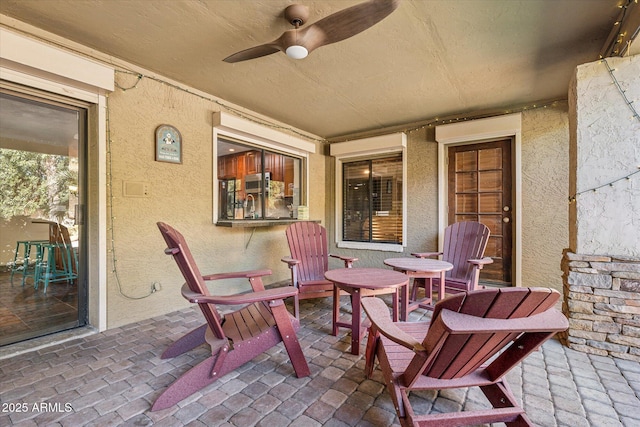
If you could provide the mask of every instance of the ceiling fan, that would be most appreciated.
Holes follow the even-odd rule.
[[[314,50],[322,46],[338,42],[351,37],[363,31],[376,24],[390,14],[398,7],[400,0],[370,0],[345,9],[328,16],[302,29],[299,28],[307,21],[309,13],[307,6],[295,4],[288,6],[284,12],[284,18],[296,28],[284,32],[279,38],[271,42],[240,51],[225,58],[224,62],[233,63],[253,59],[272,54],[281,51],[291,58],[302,59]]]

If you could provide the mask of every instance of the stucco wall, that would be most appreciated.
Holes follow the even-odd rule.
[[[561,290],[562,286],[561,262],[564,250],[568,243],[568,186],[569,164],[569,138],[567,104],[558,102],[557,106],[526,111],[522,113],[522,273],[522,286],[546,286]]]
[[[567,213],[569,157],[569,139],[567,103],[558,103],[552,107],[529,110],[522,113],[522,237],[522,286],[543,286],[562,290],[561,260],[568,241],[568,218]],[[408,132],[407,150],[408,200],[407,236],[406,247],[402,254],[367,250],[349,251],[333,248],[334,252],[346,253],[359,257],[358,266],[383,266],[382,261],[387,257],[410,256],[410,252],[438,250],[438,171],[437,146],[432,126],[421,130]],[[332,178],[329,189],[334,186]]]
[[[220,109],[212,102],[152,79],[143,78],[135,88],[124,91],[117,89],[108,98],[111,167],[108,179],[113,196],[112,212],[108,212],[108,228],[113,227],[113,241],[109,233],[108,285],[107,318],[109,328],[173,311],[188,305],[178,291],[183,282],[174,261],[162,252],[166,246],[155,224],[159,221],[167,222],[184,234],[203,273],[270,268],[274,274],[266,279],[267,284],[289,278],[289,270],[279,259],[288,254],[283,226],[264,228],[226,228],[212,224],[213,172],[212,112]],[[154,161],[154,131],[159,124],[171,124],[180,130],[183,141],[183,163],[179,165]],[[311,200],[310,217],[324,221],[324,156],[317,154],[309,158]],[[123,197],[123,182],[146,182],[151,193],[148,197]],[[228,281],[223,285],[212,286],[215,292],[231,293],[249,288],[246,281]],[[120,86],[129,87],[136,81],[133,76],[117,73],[116,78]],[[153,282],[160,282],[162,290],[142,299],[128,299],[121,294],[136,298],[148,295]]]
[[[632,117],[633,113],[618,90],[603,60],[578,66],[571,87],[569,99],[573,106],[571,147],[572,165],[571,185],[573,194],[578,193],[572,207],[571,251],[580,254],[614,255],[640,257],[640,174],[624,179],[628,175],[640,168],[640,119]],[[629,101],[640,100],[640,55],[629,57],[607,59],[609,65]],[[606,184],[623,178],[610,186]],[[637,101],[634,108],[638,111],[639,106]]]

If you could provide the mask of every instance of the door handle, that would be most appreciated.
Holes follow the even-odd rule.
[[[501,220],[505,223],[509,223],[510,221],[511,220],[507,217],[505,217]]]
[[[504,206],[503,209],[503,211],[507,212],[510,211],[510,207],[508,206]]]

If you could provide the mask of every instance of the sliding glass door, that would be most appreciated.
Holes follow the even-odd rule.
[[[85,184],[87,105],[58,96],[10,86],[0,81],[0,180],[0,345],[5,345],[77,327],[86,324],[85,241],[85,219],[83,214]]]

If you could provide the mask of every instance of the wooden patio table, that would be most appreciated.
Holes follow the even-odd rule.
[[[384,260],[384,264],[394,268],[396,271],[405,273],[409,278],[429,280],[425,285],[425,297],[419,300],[415,299],[417,290],[415,284],[412,290],[411,295],[412,300],[406,304],[407,313],[419,307],[433,309],[434,304],[432,290],[431,279],[435,278],[439,278],[438,299],[443,299],[445,294],[445,272],[453,269],[453,265],[449,262],[433,259],[409,257],[404,257],[400,258],[390,258]]]
[[[326,279],[334,283],[333,296],[333,335],[337,336],[339,327],[345,327],[351,329],[351,353],[355,355],[359,354],[360,341],[366,331],[366,327],[362,324],[362,315],[361,298],[368,296],[383,294],[393,294],[393,321],[398,321],[398,309],[401,302],[402,306],[401,311],[402,321],[406,320],[408,297],[408,284],[409,278],[404,274],[393,270],[376,268],[342,268],[327,271],[324,275]],[[351,295],[352,313],[351,323],[339,322],[340,289]],[[402,290],[402,297],[399,303],[398,289]]]

